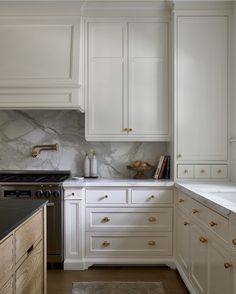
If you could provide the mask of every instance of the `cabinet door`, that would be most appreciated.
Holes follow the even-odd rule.
[[[233,272],[232,265],[230,261],[230,258],[229,253],[222,249],[222,246],[218,245],[213,238],[211,242],[209,245],[209,280],[208,293],[211,294],[233,294]]]
[[[89,23],[88,26],[87,38],[88,36],[87,45],[88,62],[87,67],[88,73],[87,88],[88,118],[86,122],[86,137],[89,141],[89,136],[93,135],[93,139],[103,137],[108,139],[112,136],[127,135],[127,131],[123,131],[127,126],[127,113],[126,74],[127,70],[126,63],[126,52],[125,48],[126,38],[126,26],[120,23],[99,22],[101,23]]]
[[[129,127],[133,130],[129,132],[129,136],[156,137],[168,137],[169,133],[169,109],[168,86],[168,23],[146,22],[128,23],[128,46],[129,50],[128,54],[129,60]]]
[[[43,245],[41,240],[40,242],[35,249],[33,249],[29,255],[19,268],[17,269],[16,274],[16,294],[23,294],[30,293],[39,294],[43,294]]]
[[[65,213],[64,211],[65,227],[64,237],[65,243],[65,259],[76,259],[81,258],[82,254],[82,247],[81,249],[82,243],[82,217],[81,200],[65,200]]]
[[[191,17],[177,17],[177,42],[176,46],[177,52],[176,90],[177,96],[177,146],[178,158],[183,161],[193,160],[197,161],[212,160],[227,160],[227,67],[228,45],[228,20],[227,16],[195,16]]]
[[[185,272],[188,273],[190,264],[190,219],[178,211],[177,216],[177,250],[176,248],[177,259],[180,264]]]
[[[199,228],[195,225],[192,225],[191,228],[190,247],[191,245],[191,267],[190,276],[191,280],[195,286],[199,293],[203,294],[207,293],[207,288],[208,266],[208,241],[206,237],[206,234]]]

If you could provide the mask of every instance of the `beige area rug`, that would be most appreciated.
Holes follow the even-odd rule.
[[[165,294],[163,287],[161,282],[102,282],[98,281],[100,282],[74,282],[73,285],[72,294]]]

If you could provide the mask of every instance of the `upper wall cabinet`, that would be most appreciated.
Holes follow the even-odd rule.
[[[191,16],[181,15],[176,17],[176,45],[175,49],[176,63],[175,77],[176,113],[176,122],[177,128],[176,147],[177,161],[188,162],[188,161],[201,162],[227,161],[227,96],[228,54],[228,16],[224,15],[211,15],[192,13]]]
[[[146,20],[119,22],[119,20],[110,19],[105,21],[91,20],[86,21],[86,63],[86,88],[87,92],[86,99],[87,103],[86,124],[86,139],[92,141],[168,141],[170,137],[169,108],[168,77],[168,22],[150,19]]]
[[[77,108],[82,110],[84,106],[79,97],[79,60],[80,18],[73,16],[19,16],[13,17],[8,16],[0,18],[0,103],[0,108]]]

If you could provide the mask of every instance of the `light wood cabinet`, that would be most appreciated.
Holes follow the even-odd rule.
[[[228,37],[229,17],[224,13],[217,15],[191,11],[191,16],[186,13],[176,12],[176,42],[175,47],[176,51],[176,69],[175,73],[176,89],[176,125],[177,129],[176,140],[176,153],[178,162],[202,162],[227,161],[227,88],[228,58]],[[217,177],[214,173],[212,177]]]
[[[92,141],[167,141],[170,137],[169,110],[168,77],[168,22],[164,21],[149,20],[145,21],[123,21],[116,19],[111,19],[99,21],[96,19],[86,21],[87,32],[86,36],[87,85],[87,98],[86,139]]]
[[[46,294],[46,226],[46,207],[41,209],[22,224],[19,227],[12,231],[10,235],[0,242],[0,264],[2,265],[0,268],[0,294],[24,294],[28,293],[41,294]]]

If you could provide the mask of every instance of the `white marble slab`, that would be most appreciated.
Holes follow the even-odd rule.
[[[178,182],[174,184],[178,189],[187,194],[194,199],[200,202],[206,206],[218,212],[227,218],[231,217],[236,219],[236,184],[228,182]]]
[[[170,188],[174,187],[174,182],[170,180],[162,180],[146,179],[142,180],[128,179],[122,179],[116,178],[112,179],[108,178],[99,178],[97,179],[86,179],[82,180],[74,179],[76,180],[71,179],[67,180],[63,183],[63,186],[67,188],[70,187],[120,187],[118,186],[127,187],[170,187]]]

